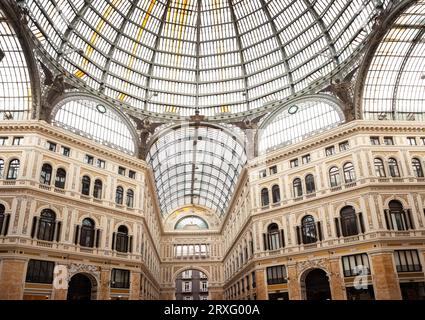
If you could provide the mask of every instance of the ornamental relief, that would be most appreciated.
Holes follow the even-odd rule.
[[[328,273],[327,269],[328,267],[328,263],[326,259],[318,259],[316,260],[307,260],[299,262],[296,263],[297,272],[298,274],[302,274],[306,271],[310,269],[316,269],[318,268],[323,269]]]
[[[77,264],[71,263],[73,264],[68,265],[68,276],[67,281],[69,282],[73,276],[79,273],[83,273],[88,274],[94,277],[98,285],[100,282],[100,272],[99,267],[92,265],[81,264]]]

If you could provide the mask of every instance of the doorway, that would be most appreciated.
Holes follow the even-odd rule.
[[[316,269],[309,271],[305,278],[305,291],[307,300],[331,300],[331,292],[328,277],[325,271],[320,269]]]
[[[69,283],[67,300],[92,300],[92,283],[89,277],[83,274],[79,273],[79,274],[74,275],[71,279]]]

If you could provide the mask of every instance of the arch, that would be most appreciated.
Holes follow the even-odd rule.
[[[293,196],[296,198],[302,197],[303,195],[303,189],[302,180],[299,178],[295,178],[293,181],[292,185],[293,191]]]
[[[128,189],[126,193],[126,205],[127,207],[132,208],[134,207],[134,191],[132,189]]]
[[[129,246],[129,231],[128,227],[124,225],[120,225],[117,229],[116,236],[116,240],[115,249],[119,252],[128,252]]]
[[[378,157],[374,159],[374,163],[375,173],[377,176],[382,178],[387,176],[386,173],[384,162],[381,158]]]
[[[122,186],[118,186],[116,189],[115,196],[115,203],[119,205],[123,205],[124,197],[124,188]]]
[[[341,174],[340,169],[336,166],[334,166],[330,168],[328,172],[329,172],[329,179],[330,187],[332,188],[337,187],[341,185]]]
[[[7,179],[8,180],[15,180],[17,179],[19,175],[20,165],[20,160],[16,158],[11,160],[10,160],[8,168]]]
[[[316,188],[315,181],[313,174],[309,174],[305,177],[306,193],[309,194],[314,193],[316,192]]]
[[[196,270],[201,272],[204,273],[209,281],[212,281],[211,275],[209,271],[206,269],[202,267],[196,266],[186,266],[182,267],[173,273],[172,278],[172,283],[175,283],[177,276],[185,271]]]
[[[40,183],[46,185],[50,185],[51,183],[53,171],[53,167],[48,163],[44,163],[42,166],[40,176]]]
[[[91,183],[91,179],[90,176],[86,175],[84,175],[81,180],[81,193],[84,195],[89,196],[90,194]]]
[[[263,188],[261,191],[261,205],[262,207],[266,207],[270,204],[269,195],[269,189],[267,188]]]
[[[307,215],[302,218],[301,223],[301,230],[302,240],[303,244],[307,244],[316,243],[318,240],[318,232],[315,219],[312,215]]]
[[[422,107],[425,99],[421,82],[422,66],[425,62],[425,57],[421,43],[425,38],[425,30],[422,26],[422,21],[425,10],[422,1],[400,1],[392,10],[386,14],[386,18],[376,32],[375,39],[371,44],[364,58],[355,91],[356,97],[356,107],[359,118],[379,120],[410,120],[423,121],[425,117],[425,111]]]
[[[311,135],[336,126],[345,122],[345,118],[341,102],[333,97],[322,94],[299,98],[292,100],[273,112],[262,122],[258,131],[256,139],[259,153],[261,154],[287,144],[301,141]]]
[[[401,176],[401,172],[398,161],[396,158],[391,157],[388,161],[389,175],[393,178],[397,178]]]
[[[66,173],[66,169],[62,168],[58,168],[56,171],[55,180],[55,187],[61,189],[65,189],[67,172]]]
[[[103,196],[103,183],[101,179],[96,179],[94,183],[93,192],[93,197],[97,199],[101,199]]]
[[[40,90],[39,74],[32,48],[29,42],[29,37],[23,30],[24,26],[16,21],[22,21],[16,15],[17,9],[3,1],[0,5],[0,31],[4,30],[5,34],[0,34],[0,46],[5,54],[4,58],[0,62],[0,120],[29,120],[35,117],[36,111],[36,107],[39,106]]]
[[[422,163],[420,159],[420,158],[415,157],[413,158],[412,159],[412,166],[413,172],[415,177],[419,178],[423,178],[424,177],[424,173]]]
[[[354,207],[350,206],[346,206],[340,210],[340,215],[341,227],[342,235],[345,237],[354,236],[359,234],[358,219]]]
[[[97,300],[97,292],[98,284],[96,278],[92,275],[88,273],[84,272],[79,272],[81,273],[76,273],[70,276],[68,287],[67,300]]]
[[[79,242],[80,246],[93,248],[94,246],[95,234],[95,228],[96,224],[94,220],[90,218],[84,218],[82,221],[80,235],[80,240]]]
[[[280,187],[279,185],[273,185],[272,188],[272,200],[273,204],[277,204],[281,202],[281,198]]]
[[[343,167],[344,179],[345,183],[351,183],[356,181],[356,177],[355,168],[352,162],[348,162],[343,165]]]
[[[82,93],[74,93],[62,96],[56,102],[51,114],[51,123],[77,134],[123,152],[134,155],[138,155],[138,144],[139,138],[135,127],[128,117],[117,108],[113,106],[106,101],[94,96]]]
[[[321,268],[311,268],[303,272],[300,277],[300,281],[302,290],[302,295],[304,300],[331,300],[332,298],[328,272]]]
[[[40,214],[40,217],[38,222],[37,235],[37,239],[40,240],[49,241],[53,241],[56,227],[56,214],[53,210],[49,209],[43,209]]]
[[[174,229],[176,230],[180,230],[187,229],[187,228],[192,229],[194,225],[195,226],[200,229],[209,229],[209,226],[206,220],[198,216],[197,216],[191,215],[193,216],[187,216],[182,218],[175,223]]]
[[[3,179],[4,175],[5,163],[4,159],[0,158],[0,179]]]

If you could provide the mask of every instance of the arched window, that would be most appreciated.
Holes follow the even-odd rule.
[[[280,203],[281,199],[280,192],[280,187],[278,185],[274,185],[272,188],[272,199],[274,204]]]
[[[40,179],[40,183],[46,185],[50,185],[51,181],[52,173],[52,166],[49,164],[43,164],[41,171]]]
[[[339,186],[341,183],[340,172],[338,167],[332,167],[329,171],[330,186],[333,188]]]
[[[66,176],[66,172],[64,169],[60,168],[56,171],[55,183],[55,187],[60,189],[64,189],[65,188]]]
[[[0,204],[0,235],[2,235],[3,226],[5,219],[5,208],[3,204]]]
[[[306,176],[305,180],[306,186],[306,190],[307,194],[310,194],[315,192],[316,191],[315,186],[314,176],[310,174]]]
[[[293,182],[293,193],[295,198],[302,197],[303,195],[303,193],[302,182],[300,178],[296,178]]]
[[[134,204],[134,191],[130,189],[128,189],[126,195],[126,206],[130,208],[133,208]]]
[[[4,171],[4,160],[2,159],[0,159],[0,179],[4,178],[3,177]]]
[[[358,235],[359,232],[357,222],[357,216],[355,212],[355,210],[352,206],[348,206],[343,208],[340,212],[341,224],[342,233],[344,237],[346,237]]]
[[[82,185],[81,194],[89,196],[90,194],[90,187],[91,181],[90,177],[86,176],[83,176],[82,181]]]
[[[267,188],[263,188],[261,192],[261,203],[263,207],[264,207],[268,206],[270,202],[269,201],[269,190]]]
[[[400,177],[400,172],[397,160],[393,158],[390,158],[388,162],[390,176],[394,178],[395,177]]]
[[[391,223],[395,230],[401,231],[408,230],[405,211],[404,210],[403,206],[400,202],[396,200],[392,200],[389,204],[389,211],[390,215]]]
[[[121,252],[128,252],[128,230],[126,226],[120,226],[116,235],[116,251]]]
[[[419,178],[423,178],[424,177],[424,173],[423,170],[422,165],[419,159],[415,158],[412,159],[412,164],[413,170],[415,177]]]
[[[96,179],[94,183],[93,196],[93,197],[97,199],[101,199],[102,197],[102,192],[103,184],[101,180],[100,179]]]
[[[87,218],[83,220],[81,228],[80,245],[84,247],[93,247],[94,245],[95,228],[95,224],[93,220],[88,218]]]
[[[122,205],[123,203],[124,190],[123,189],[121,186],[118,186],[116,189],[116,196],[115,200],[116,204]]]
[[[317,234],[316,225],[314,219],[310,214],[302,219],[302,239],[304,244],[309,244],[317,242]]]
[[[350,183],[355,182],[356,178],[354,167],[352,163],[350,162],[348,163],[346,163],[343,168],[344,174],[345,183]]]
[[[56,216],[55,212],[49,209],[45,209],[41,212],[40,216],[37,233],[37,239],[47,241],[53,241],[54,237],[55,228],[56,220]]]
[[[8,180],[15,180],[17,179],[20,167],[20,160],[16,159],[14,159],[10,162],[7,177]]]
[[[268,226],[267,233],[268,244],[267,246],[269,250],[277,250],[281,248],[283,243],[283,239],[281,239],[281,236],[279,228],[277,224],[273,223]]]
[[[385,167],[384,164],[383,160],[379,158],[375,158],[374,163],[376,176],[379,177],[386,177]]]

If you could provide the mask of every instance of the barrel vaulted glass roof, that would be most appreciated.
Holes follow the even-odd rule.
[[[82,80],[89,86],[116,100],[146,111],[161,113],[174,113],[182,116],[193,115],[196,107],[203,114],[209,116],[224,113],[235,113],[255,109],[265,104],[291,96],[331,73],[336,67],[345,63],[367,38],[371,31],[377,6],[382,3],[385,7],[390,1],[368,0],[155,0],[27,0],[32,22],[30,27],[49,55],[61,64],[69,73]]]
[[[363,111],[365,119],[396,120],[414,120],[425,121],[425,1],[419,1],[405,11],[396,21],[382,41],[374,56],[366,79],[363,100]]]
[[[188,205],[199,205],[211,209],[220,216],[224,214],[235,187],[240,173],[247,160],[244,149],[236,137],[221,129],[209,126],[193,126],[178,127],[167,131],[152,143],[147,159],[148,162],[153,168],[160,205],[163,216],[170,214],[180,207]]]
[[[0,120],[22,120],[30,118],[30,112],[32,105],[32,93],[29,72],[25,56],[17,35],[14,31],[12,26],[6,15],[0,9],[0,87]]]

